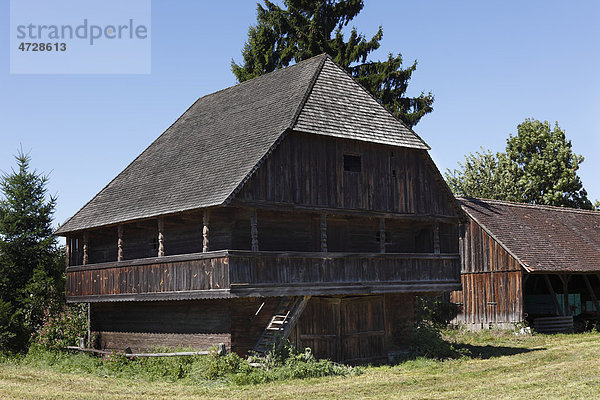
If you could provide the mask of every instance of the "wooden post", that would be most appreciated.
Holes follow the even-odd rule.
[[[380,253],[385,253],[386,251],[386,245],[385,218],[380,218],[379,231],[380,229]]]
[[[587,276],[588,275],[583,274],[583,278],[585,283],[596,309],[596,312],[600,312],[600,305],[593,289],[591,285]]]
[[[251,250],[254,251],[259,251],[258,233],[257,210],[255,209],[254,208],[253,213],[251,219]]]
[[[563,284],[563,299],[565,315],[571,315],[570,305],[569,302],[569,298],[568,283],[570,276],[560,274],[559,277],[561,280]]]
[[[328,252],[327,231],[327,216],[325,213],[321,214],[320,227],[320,246],[321,252],[325,252],[324,253]]]
[[[66,237],[66,241],[65,258],[66,267],[69,267],[71,264],[71,239],[70,237]]]
[[[164,217],[160,216],[162,217],[158,217],[158,249],[157,256],[162,258],[165,254],[164,247]]]
[[[83,234],[83,256],[82,263],[83,265],[87,265],[88,263],[88,246],[89,236],[87,231],[84,231]]]
[[[564,310],[561,308],[553,288],[548,274],[544,274],[545,281],[548,289],[551,295],[558,314],[564,316],[566,315]]]
[[[118,256],[117,261],[121,261],[124,259],[123,250],[123,225],[118,225],[117,229],[118,237]]]
[[[434,254],[440,254],[441,250],[440,243],[440,236],[439,234],[440,230],[439,223],[434,224],[433,235],[433,244]]]
[[[203,213],[203,232],[202,230],[203,238],[203,252],[205,253],[209,251],[209,222],[210,214],[208,209],[205,209]]]

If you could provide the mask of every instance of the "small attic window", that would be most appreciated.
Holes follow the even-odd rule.
[[[360,173],[362,168],[361,167],[361,156],[359,155],[351,155],[345,154],[343,159],[344,163],[344,171],[347,172],[351,172]]]

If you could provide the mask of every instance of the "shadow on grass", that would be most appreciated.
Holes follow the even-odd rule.
[[[505,356],[510,356],[532,352],[541,350],[545,350],[545,348],[527,348],[517,347],[497,346],[487,345],[483,346],[464,344],[455,344],[454,347],[457,351],[457,352],[466,357],[481,359],[487,359]]]

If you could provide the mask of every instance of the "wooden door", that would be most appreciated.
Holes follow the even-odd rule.
[[[342,359],[347,362],[380,358],[385,356],[385,335],[384,304],[382,296],[362,296],[344,298],[341,303],[341,337]]]

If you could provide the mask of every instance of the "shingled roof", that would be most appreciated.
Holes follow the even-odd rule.
[[[593,272],[600,271],[600,212],[557,207],[524,204],[492,200],[470,199],[459,199],[462,209],[519,261],[524,268],[531,272]]]
[[[290,130],[420,149],[429,148],[415,133],[394,117],[327,55],[323,54],[280,70],[256,78],[200,98],[185,113],[114,179],[80,210],[55,232],[60,235],[75,231],[228,203],[230,199]]]

